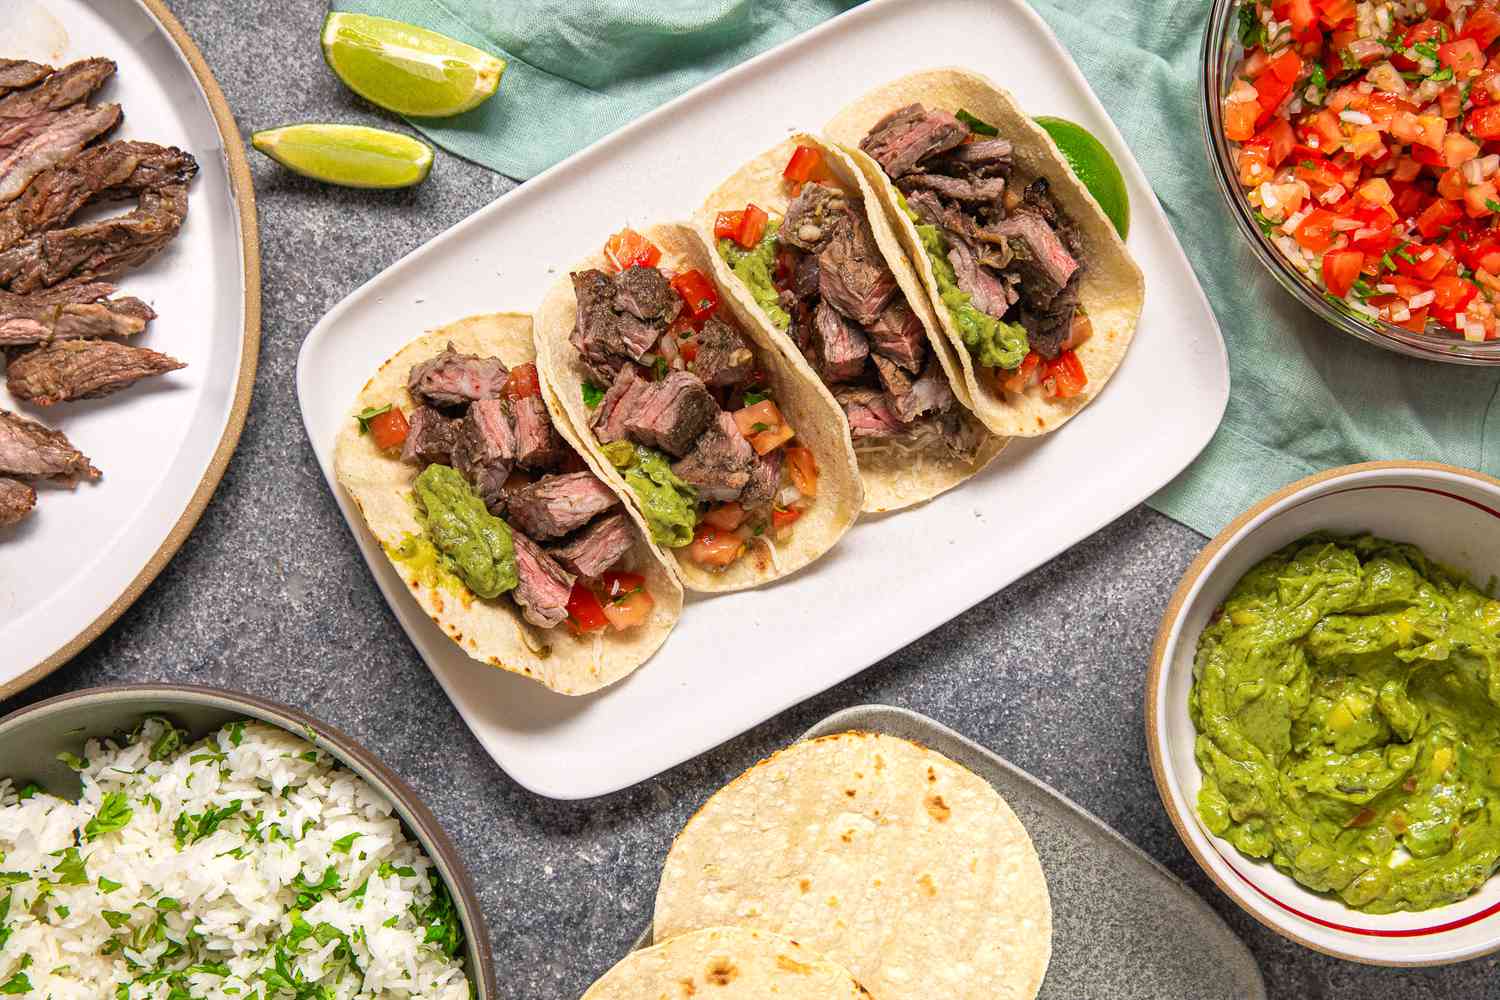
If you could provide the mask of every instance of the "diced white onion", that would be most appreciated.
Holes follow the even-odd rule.
[[[788,483],[781,487],[776,496],[776,501],[781,507],[786,508],[790,507],[802,498],[802,493],[793,485]]]
[[[1399,308],[1392,311],[1391,315],[1391,319],[1395,322],[1399,323],[1407,321],[1411,318],[1410,312],[1405,308]]]
[[[1431,290],[1426,290],[1412,297],[1408,302],[1409,308],[1413,310],[1418,310],[1432,303],[1435,298],[1435,292]]]
[[[1331,204],[1335,203],[1344,197],[1346,190],[1342,184],[1336,184],[1326,190],[1319,200],[1325,204]]]
[[[1306,209],[1293,213],[1282,226],[1282,230],[1289,235],[1294,234],[1301,223],[1305,220],[1309,213]]]
[[[1373,124],[1373,120],[1365,113],[1346,109],[1340,113],[1339,118],[1346,123],[1360,125],[1369,125]]]

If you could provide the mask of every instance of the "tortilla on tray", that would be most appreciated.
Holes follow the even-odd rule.
[[[1006,444],[969,412],[962,368],[870,183],[843,152],[801,132],[746,164],[709,195],[693,222],[711,248],[718,275],[788,356],[807,363],[834,397],[848,420],[865,492],[865,512],[896,510],[926,501],[971,477],[991,461]]]
[[[541,385],[545,410],[528,403],[530,424],[550,457],[526,464],[530,474],[574,467],[575,472],[538,478],[531,486],[578,480],[577,488],[596,507],[606,507],[568,537],[538,539],[518,579],[546,567],[544,586],[527,590],[532,607],[517,605],[519,588],[488,599],[477,596],[429,541],[413,497],[419,475],[443,473],[448,489],[466,489],[464,477],[440,461],[425,464],[377,446],[370,411],[390,407],[413,416],[409,435],[427,434],[408,383],[414,366],[462,355],[485,361],[494,386],[535,359],[531,318],[520,313],[473,316],[431,332],[408,344],[383,364],[362,390],[336,443],[334,461],[337,478],[361,512],[366,525],[424,611],[471,658],[529,678],[561,694],[580,695],[603,688],[637,669],[661,645],[680,617],[683,595],[679,582],[631,518],[618,515],[626,505],[587,479],[579,444],[557,406]],[[563,588],[572,586],[575,577],[597,591],[600,580],[624,581],[635,589],[612,600],[607,592],[595,598],[609,611],[638,619],[626,627],[599,624],[597,605],[582,631],[575,629],[575,587],[564,612],[557,607]],[[542,492],[515,493],[521,479],[508,463],[488,464],[508,497],[527,497],[527,524],[546,513],[549,497]],[[510,512],[506,540],[520,566],[524,555],[515,512]],[[507,426],[521,427],[517,407],[526,400],[505,402]],[[429,406],[425,416],[447,422],[451,417]],[[558,438],[547,438],[542,417],[549,417]],[[563,568],[552,556],[560,551],[577,574]],[[436,448],[459,445],[439,432]],[[461,438],[465,422],[444,425]],[[501,389],[474,394],[497,398]],[[476,489],[472,502],[486,504]],[[497,370],[490,358],[506,366]],[[548,586],[553,597],[542,600]],[[476,458],[467,467],[482,467]]]
[[[847,971],[792,940],[772,933],[729,927],[718,927],[692,932],[629,954],[587,990],[582,1000],[660,1000],[664,997],[707,997],[716,1000],[760,1000],[771,996],[784,1000],[868,1000],[869,996]]]
[[[679,578],[690,591],[721,592],[754,587],[794,572],[828,552],[858,518],[864,497],[847,428],[835,403],[802,359],[786,356],[740,300],[716,282],[710,254],[688,225],[661,225],[640,234],[627,229],[610,238],[605,251],[580,262],[549,291],[535,316],[541,377],[552,387],[596,472],[631,500],[631,512],[664,554],[673,556]]]
[[[795,744],[749,770],[710,798],[679,834],[668,855],[655,904],[653,938],[661,941],[695,929],[728,924],[784,934],[845,967],[879,1000],[1032,1000],[1040,988],[1051,954],[1051,907],[1043,869],[1028,834],[1010,808],[989,783],[938,753],[897,737],[850,731]]]
[[[983,76],[960,68],[918,72],[887,84],[853,102],[828,123],[823,134],[846,151],[868,179],[925,287],[960,364],[964,388],[981,420],[997,435],[1035,436],[1055,430],[1091,401],[1117,370],[1134,335],[1144,299],[1144,279],[1113,226],[1048,135],[1025,114],[1008,93]],[[999,132],[995,139],[967,144],[986,125]],[[993,207],[1004,204],[1006,218],[997,220]]]

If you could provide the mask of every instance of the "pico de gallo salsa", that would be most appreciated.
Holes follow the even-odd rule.
[[[1224,135],[1233,143],[1239,183],[1265,235],[1295,267],[1320,284],[1333,302],[1367,318],[1384,320],[1415,332],[1443,332],[1477,342],[1500,339],[1496,311],[1500,288],[1500,5],[1472,0],[1243,0],[1237,26],[1244,53],[1222,106]]]

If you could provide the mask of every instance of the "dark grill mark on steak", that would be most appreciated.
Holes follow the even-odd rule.
[[[38,175],[78,153],[87,143],[117,126],[121,117],[120,105],[113,104],[95,108],[81,107],[70,109],[49,122],[45,128],[30,135],[0,157],[0,204],[8,203],[17,198]]]
[[[146,348],[105,340],[66,340],[32,350],[10,361],[7,371],[8,389],[18,399],[45,406],[67,401],[100,397],[119,391],[145,378],[184,368],[184,364],[166,355]]]
[[[701,500],[728,501],[738,499],[749,482],[756,458],[754,450],[739,430],[731,414],[719,412],[698,439],[692,450],[686,457],[672,465],[672,471],[685,481],[697,488]]]
[[[597,520],[571,538],[566,544],[551,550],[551,555],[566,569],[580,577],[597,578],[616,564],[630,551],[635,541],[635,526],[626,513],[619,512]]]
[[[751,375],[754,365],[754,355],[739,332],[729,325],[716,317],[711,317],[695,337],[698,349],[692,365],[693,372],[708,386],[729,387],[742,385]]]
[[[590,472],[584,471],[546,477],[534,483],[512,490],[508,498],[508,521],[534,539],[560,538],[585,525],[597,515],[618,505],[621,501],[612,490]]]
[[[814,363],[824,382],[829,384],[850,381],[860,376],[869,355],[869,343],[863,331],[836,310],[824,299],[818,303],[814,313],[812,332]]]
[[[453,465],[453,454],[459,431],[459,421],[451,419],[432,406],[423,405],[416,408],[409,417],[409,429],[401,451],[401,460],[425,467],[430,464]]]
[[[497,515],[505,509],[506,497],[503,487],[512,470],[516,451],[515,434],[502,400],[494,397],[475,401],[461,420],[452,454],[454,465],[472,484],[491,513]]]
[[[806,299],[819,295],[820,280],[819,257],[815,254],[799,254],[793,273],[791,289],[797,298]]]
[[[662,381],[649,384],[638,399],[634,411],[625,416],[625,429],[631,439],[648,446],[658,448],[676,457],[687,454],[694,442],[719,411],[717,404],[702,382],[692,373],[672,370]]]
[[[498,358],[485,358],[458,353],[450,343],[440,354],[414,365],[409,374],[407,383],[408,391],[418,402],[440,407],[456,407],[478,400],[499,398],[508,377],[508,370]]]
[[[101,58],[91,58],[75,62],[56,71],[35,86],[12,93],[0,99],[0,119],[27,118],[43,112],[58,111],[83,101],[96,91],[116,70],[113,61]]]
[[[826,247],[819,255],[819,289],[823,299],[860,325],[872,324],[898,291],[894,275],[886,264],[869,224],[862,214],[852,216],[852,224],[840,227]]]
[[[902,297],[898,296],[866,330],[873,350],[876,354],[886,357],[910,372],[919,372],[926,354],[926,333],[920,320]]]
[[[777,232],[779,242],[812,253],[821,252],[839,229],[847,224],[849,219],[849,201],[842,191],[837,188],[817,182],[807,182],[791,202]]]
[[[671,288],[667,280],[657,268],[632,266],[616,277],[614,282],[616,290],[614,304],[616,310],[629,313],[641,320],[649,321],[658,320],[669,321],[675,317],[676,307],[681,300]]]
[[[23,479],[46,479],[72,484],[81,478],[98,479],[101,473],[59,432],[0,408],[0,474]]]
[[[598,440],[605,444],[624,439],[626,435],[626,418],[635,412],[650,383],[641,378],[633,365],[625,365],[609,387],[591,419],[591,425]]]
[[[942,110],[929,112],[920,104],[912,104],[891,113],[877,123],[860,143],[860,148],[876,160],[891,178],[900,178],[913,170],[921,160],[960,145],[969,134],[969,129],[949,113]]]
[[[513,530],[512,535],[518,580],[517,587],[512,592],[513,599],[523,609],[523,617],[533,625],[551,629],[567,618],[566,606],[570,596],[575,577],[569,573],[531,539],[519,532]]]
[[[931,171],[952,176],[964,176],[983,177],[1008,175],[1012,164],[1013,147],[1010,141],[1000,138],[989,138],[960,144],[926,165]]]
[[[6,527],[22,521],[31,513],[36,501],[36,491],[31,485],[8,477],[0,477],[0,527]]]
[[[552,469],[567,458],[571,451],[553,426],[544,402],[539,396],[528,396],[515,401],[512,405],[512,412],[515,422],[517,463],[524,467],[537,470]]]

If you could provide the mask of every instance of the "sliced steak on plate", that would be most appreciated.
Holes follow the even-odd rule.
[[[58,111],[85,100],[97,90],[115,71],[115,64],[111,60],[100,58],[89,58],[72,63],[47,76],[36,85],[10,94],[0,99],[0,119],[25,118],[47,111]]]
[[[839,188],[817,182],[807,182],[790,204],[777,232],[779,242],[807,252],[816,253],[824,249],[839,228],[848,223],[850,216],[848,199]]]
[[[551,555],[566,569],[580,577],[597,578],[616,564],[633,547],[636,537],[634,524],[627,513],[619,512],[598,519],[576,534],[563,545],[550,550]]]
[[[890,438],[903,432],[902,424],[890,408],[888,399],[885,394],[872,388],[853,386],[841,386],[834,391],[835,398],[843,409],[850,426],[851,435],[854,441]]]
[[[754,355],[739,332],[733,327],[716,317],[711,317],[693,339],[697,345],[697,353],[692,363],[692,370],[707,386],[722,387],[739,386],[748,380],[754,368]]]
[[[0,292],[0,347],[28,346],[64,340],[110,336],[128,337],[142,332],[155,314],[145,303],[133,298],[110,299],[97,296],[98,302],[86,297],[79,301],[60,301],[41,294],[18,296]],[[105,285],[69,286],[92,296],[100,288],[111,290],[113,286]]]
[[[639,443],[660,449],[677,458],[687,454],[693,444],[719,411],[717,403],[697,376],[683,371],[671,371],[663,380],[647,384],[646,390],[638,397],[634,411],[625,415],[625,428],[628,436]]]
[[[37,84],[53,72],[53,67],[25,60],[0,59],[0,98],[12,91],[23,89]]]
[[[728,501],[740,498],[754,471],[756,456],[749,442],[740,432],[731,414],[720,411],[702,434],[686,457],[672,465],[672,472],[697,489],[700,498],[715,501]]]
[[[742,506],[748,509],[760,506],[770,502],[774,499],[780,487],[784,450],[778,448],[756,458],[750,473],[750,477],[739,499]]]
[[[519,465],[530,469],[541,470],[554,468],[569,456],[571,449],[563,440],[554,427],[542,398],[538,396],[529,396],[514,401],[512,407],[516,436],[516,460]]]
[[[597,515],[620,504],[620,499],[610,488],[590,472],[582,471],[545,477],[532,484],[512,490],[508,496],[507,518],[513,525],[536,540],[560,538],[585,525]]]
[[[929,112],[920,104],[911,104],[892,112],[876,123],[860,143],[860,148],[878,162],[889,177],[898,179],[910,172],[925,158],[958,146],[968,137],[969,129],[951,114],[941,110]]]
[[[408,376],[407,389],[416,401],[439,407],[457,407],[477,400],[499,398],[508,377],[508,369],[498,358],[461,354],[450,343],[443,352],[413,366]]]
[[[626,419],[638,407],[640,398],[647,390],[650,383],[640,376],[633,365],[627,364],[620,371],[608,388],[591,418],[591,426],[598,440],[605,444],[624,439],[626,435]]]
[[[38,175],[75,155],[89,142],[117,126],[121,118],[121,108],[117,103],[94,108],[81,106],[67,110],[49,122],[45,128],[29,136],[0,156],[0,205],[8,203],[20,196]]]
[[[851,381],[861,375],[870,352],[868,339],[861,329],[836,310],[826,299],[819,302],[815,310],[812,327],[812,345],[815,365],[823,381],[828,384]]]
[[[920,320],[902,296],[897,296],[875,321],[865,328],[873,351],[893,361],[909,372],[919,371],[925,358],[927,345],[927,336]]]
[[[523,610],[523,616],[528,622],[543,628],[553,628],[567,617],[567,607],[575,577],[568,572],[530,538],[518,531],[513,531],[512,536],[518,580],[517,586],[512,592],[513,599]]]
[[[31,350],[10,361],[7,370],[7,386],[15,398],[42,406],[68,401],[100,397],[119,391],[143,379],[183,368],[184,364],[169,356],[146,348],[107,340],[63,340]]]
[[[819,290],[824,300],[861,326],[874,322],[897,292],[895,277],[887,265],[867,220],[861,215],[852,215],[852,224],[840,227],[819,255]]]
[[[409,429],[401,451],[401,460],[424,467],[430,464],[452,465],[453,454],[459,433],[460,421],[451,419],[432,406],[423,405],[416,408],[408,417]]]
[[[0,477],[0,528],[18,523],[30,514],[36,502],[36,491],[31,485],[9,477]]]
[[[73,484],[80,478],[99,479],[100,473],[81,452],[74,448],[62,433],[0,408],[0,474],[23,479],[45,479]]]
[[[453,464],[475,488],[491,513],[497,514],[505,508],[506,498],[503,487],[513,468],[516,445],[515,434],[502,400],[494,397],[475,401],[461,420],[452,452]]]

